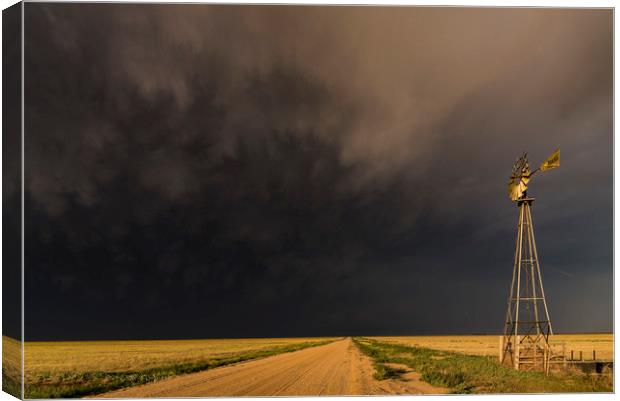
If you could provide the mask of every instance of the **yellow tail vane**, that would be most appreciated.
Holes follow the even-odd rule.
[[[545,171],[551,169],[560,167],[560,149],[558,148],[555,152],[550,155],[541,165],[540,168],[541,171]]]

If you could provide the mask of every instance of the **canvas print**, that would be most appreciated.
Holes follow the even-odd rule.
[[[19,398],[107,398],[460,394],[613,393],[613,9],[565,8],[78,3],[23,2],[3,10],[3,291],[2,390]]]

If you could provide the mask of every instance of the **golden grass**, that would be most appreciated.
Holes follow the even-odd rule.
[[[2,366],[4,373],[15,379],[21,378],[21,342],[12,338],[6,336],[2,336]]]
[[[21,383],[22,379],[21,370],[21,342],[10,337],[2,336],[2,390],[18,398],[21,398]]]
[[[499,352],[499,335],[454,335],[452,336],[419,336],[397,337],[369,337],[380,341],[398,343],[406,345],[411,345],[440,350],[475,355],[496,356]],[[561,349],[561,344],[565,342],[567,355],[570,358],[570,351],[573,350],[575,358],[579,358],[579,351],[583,351],[583,359],[592,359],[592,351],[595,350],[597,360],[613,360],[613,334],[558,334],[550,337],[550,343],[557,350]]]
[[[138,371],[173,364],[181,364],[202,361],[244,353],[250,351],[264,350],[289,345],[318,341],[331,340],[327,338],[287,338],[285,339],[235,339],[136,341],[91,341],[69,342],[26,342],[24,347],[26,380],[45,374],[53,374],[69,372],[78,373],[95,371],[106,372]]]

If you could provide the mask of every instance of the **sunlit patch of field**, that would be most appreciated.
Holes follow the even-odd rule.
[[[17,397],[20,397],[21,387],[21,342],[17,340],[4,336],[2,336],[2,362],[3,390]]]
[[[449,336],[429,336],[369,337],[380,341],[397,343],[460,353],[473,355],[496,356],[499,352],[499,335],[451,335]],[[561,350],[561,343],[565,344],[567,356],[570,357],[570,350],[574,351],[574,357],[578,359],[580,350],[584,359],[592,359],[592,350],[596,351],[596,360],[613,360],[613,333],[603,334],[559,334],[550,336],[550,343],[557,350]]]
[[[229,339],[140,341],[39,342],[25,342],[26,378],[44,372],[52,372],[113,371],[142,370],[169,364],[182,364],[235,355],[251,351],[271,349],[289,345],[328,340],[324,338],[280,338],[276,339]]]
[[[21,370],[21,342],[6,336],[2,336],[2,352],[3,370],[7,370],[7,373],[15,374],[17,376]]]
[[[292,351],[333,341],[337,338],[276,338],[272,339],[228,339],[137,341],[90,341],[68,342],[25,342],[24,347],[26,398],[72,397],[96,394],[102,392],[157,380],[174,375],[194,372],[243,361]]]

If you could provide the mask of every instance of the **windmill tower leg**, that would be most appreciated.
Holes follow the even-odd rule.
[[[520,276],[521,254],[523,231],[523,225],[524,211],[523,207],[519,204],[519,219],[517,227],[516,250],[515,248],[514,264],[511,284],[507,304],[507,309],[504,328],[504,338],[502,342],[504,347],[500,361],[502,363],[507,362],[510,366],[515,364],[516,335],[518,328],[518,324],[515,318],[518,314],[518,302],[515,302],[515,295],[518,300],[519,288]]]
[[[529,267],[528,272],[530,276],[531,282],[530,282],[533,300],[537,301],[536,280],[535,269],[538,265],[535,261],[536,259],[534,250],[535,248],[533,227],[531,215],[530,205],[526,202],[524,202],[524,209],[527,228],[527,234],[528,238],[527,242],[528,246],[528,254],[530,258],[528,265]],[[533,301],[534,316],[537,323],[539,321],[538,308],[538,302],[534,302]],[[536,332],[538,336],[541,331],[540,325],[536,324]]]
[[[528,214],[530,223],[531,237],[534,258],[535,262],[535,267],[536,273],[540,287],[540,294],[542,298],[542,303],[544,307],[546,322],[548,326],[547,336],[553,334],[552,326],[551,322],[549,318],[549,314],[545,296],[544,292],[544,288],[542,284],[542,279],[536,245],[530,208],[528,206]]]
[[[517,202],[519,210],[519,216],[513,272],[507,307],[504,329],[503,350],[500,356],[500,362],[513,366],[516,370],[540,370],[546,372],[548,369],[547,362],[549,355],[549,334],[551,334],[551,324],[545,298],[537,252],[530,208],[534,199],[525,197]]]

